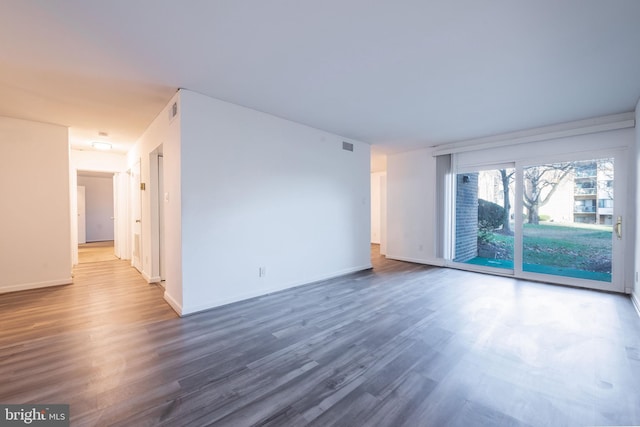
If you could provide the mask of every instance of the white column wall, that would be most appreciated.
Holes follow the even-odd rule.
[[[183,313],[188,313],[359,270],[370,268],[370,147],[366,144],[350,140],[354,145],[354,152],[342,150],[344,138],[256,111],[183,90],[181,94],[181,149]],[[262,278],[259,273],[262,266],[266,270]]]
[[[435,256],[435,226],[436,222],[435,183],[435,159],[430,148],[391,155],[387,156],[387,243],[386,254],[387,258],[430,264],[442,264]]]
[[[0,117],[0,193],[2,197],[0,216],[0,293],[12,291],[71,283],[71,246],[69,161],[68,131],[66,127],[10,118]]]
[[[178,313],[182,313],[183,298],[182,277],[181,212],[181,155],[180,150],[181,138],[180,133],[181,123],[180,90],[172,98],[153,121],[127,155],[127,169],[131,168],[140,160],[141,182],[146,184],[146,188],[141,194],[142,258],[142,275],[149,283],[161,279],[153,273],[158,270],[157,258],[152,256],[154,240],[154,228],[158,226],[157,221],[152,218],[152,211],[157,205],[157,184],[153,178],[151,161],[157,157],[154,153],[161,144],[164,156],[165,214],[165,247],[167,263],[166,268],[165,299]],[[133,220],[131,216],[132,209],[129,205],[129,233],[131,233]],[[138,194],[130,194],[129,201],[138,200]],[[171,113],[175,102],[177,111],[175,116]]]
[[[381,244],[381,192],[380,194],[381,186],[381,172],[371,173],[371,243],[376,244]]]
[[[639,211],[640,213],[640,185],[638,185],[638,180],[640,176],[640,99],[636,105],[635,114],[635,149],[634,156],[632,156],[635,160],[636,167],[633,176],[632,174],[633,180],[636,184],[635,193],[635,212],[632,213],[636,216]],[[640,230],[640,221],[636,219],[635,234],[634,258],[633,297],[637,309],[640,315]]]

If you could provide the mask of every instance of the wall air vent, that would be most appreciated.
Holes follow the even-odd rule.
[[[348,143],[350,142],[343,141],[342,144],[343,151],[344,150],[352,152],[354,151],[354,147],[353,143]]]
[[[177,116],[178,112],[178,106],[177,102],[174,102],[171,106],[168,111],[168,115],[169,121],[171,121]]]

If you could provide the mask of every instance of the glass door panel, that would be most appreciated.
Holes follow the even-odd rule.
[[[504,168],[456,174],[455,215],[455,255],[453,261],[478,266],[513,270],[514,237],[512,208],[513,204],[515,168]]]
[[[612,256],[614,220],[614,158],[602,158],[586,161],[577,161],[545,164],[525,167],[522,174],[523,208],[522,241],[522,272],[545,274],[612,283]]]

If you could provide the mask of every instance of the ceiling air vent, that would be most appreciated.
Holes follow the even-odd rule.
[[[354,148],[354,147],[353,143],[348,143],[350,142],[343,141],[342,144],[342,149],[348,151],[353,152]]]

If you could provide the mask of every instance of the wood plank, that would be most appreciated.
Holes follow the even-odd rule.
[[[0,400],[4,403],[70,403],[73,426],[112,425],[316,426],[525,425],[640,425],[640,320],[627,296],[543,284],[387,260],[372,247],[374,269],[291,289],[179,318],[164,301],[162,287],[147,284],[127,262],[117,260],[82,264],[75,269],[75,284],[0,295]]]

